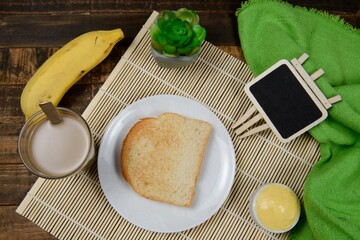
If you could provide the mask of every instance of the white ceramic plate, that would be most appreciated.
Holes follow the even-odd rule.
[[[226,199],[232,186],[235,172],[235,155],[231,139],[226,129],[216,115],[199,102],[183,97],[171,95],[159,95],[142,99],[130,105],[122,111],[109,124],[102,140],[98,155],[98,170],[100,183],[106,197],[114,209],[125,219],[141,228],[157,232],[177,232],[192,228],[202,223],[211,217],[221,206]],[[212,126],[212,130],[206,150],[197,184],[196,192],[192,205],[188,208],[175,206],[146,199],[135,193],[122,176],[120,162],[120,153],[123,140],[132,126],[142,118],[151,116],[155,117],[165,112],[174,112],[190,118],[200,119],[209,122]]]

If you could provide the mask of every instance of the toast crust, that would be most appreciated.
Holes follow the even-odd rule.
[[[128,133],[123,142],[121,154],[121,168],[124,178],[128,182],[135,192],[144,197],[149,199],[174,205],[187,207],[191,206],[195,193],[197,180],[199,176],[202,163],[211,131],[211,127],[209,123],[200,120],[187,118],[175,113],[164,113],[155,118],[150,117],[142,119],[133,126]]]

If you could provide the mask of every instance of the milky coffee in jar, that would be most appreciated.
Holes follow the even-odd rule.
[[[79,115],[69,109],[57,107],[57,111],[63,122],[53,125],[46,116],[43,111],[39,111],[28,119],[20,133],[18,146],[19,154],[25,166],[32,172],[40,177],[53,179],[65,177],[75,174],[88,167],[93,163],[95,154],[93,138],[89,127],[84,119]]]

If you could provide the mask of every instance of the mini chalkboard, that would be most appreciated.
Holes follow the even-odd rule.
[[[328,116],[327,109],[335,102],[341,100],[339,95],[330,100],[325,97],[313,81],[320,77],[324,72],[320,70],[310,76],[304,70],[301,65],[308,57],[305,53],[299,60],[295,59],[290,63],[288,60],[281,60],[275,64],[245,86],[244,90],[254,105],[243,115],[233,127],[236,128],[244,123],[236,132],[237,134],[241,134],[249,127],[263,118],[267,123],[253,129],[242,135],[242,138],[266,129],[270,127],[281,141],[287,142],[297,137],[322,121]],[[259,113],[247,122],[244,122],[257,110]]]

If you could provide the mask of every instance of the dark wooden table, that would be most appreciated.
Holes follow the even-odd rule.
[[[201,18],[201,23],[208,30],[207,40],[229,53],[240,59],[244,60],[239,42],[236,19],[234,13],[240,5],[240,1],[230,0],[223,1],[219,0],[215,1],[202,0],[180,1],[129,0],[125,1],[57,1],[51,0],[47,1],[1,0],[0,5],[0,187],[0,239],[49,239],[53,237],[23,217],[17,214],[15,210],[37,178],[28,172],[22,164],[17,152],[17,140],[19,132],[25,120],[20,107],[20,98],[22,90],[27,82],[44,61],[63,45],[78,35],[92,30],[121,28],[127,37],[117,44],[107,59],[86,75],[68,91],[59,105],[70,108],[81,114],[94,96],[152,11],[158,11],[166,9],[174,10],[181,7],[186,7],[197,11]],[[360,1],[310,0],[292,0],[292,4],[323,10],[342,17],[353,26],[360,27]]]

